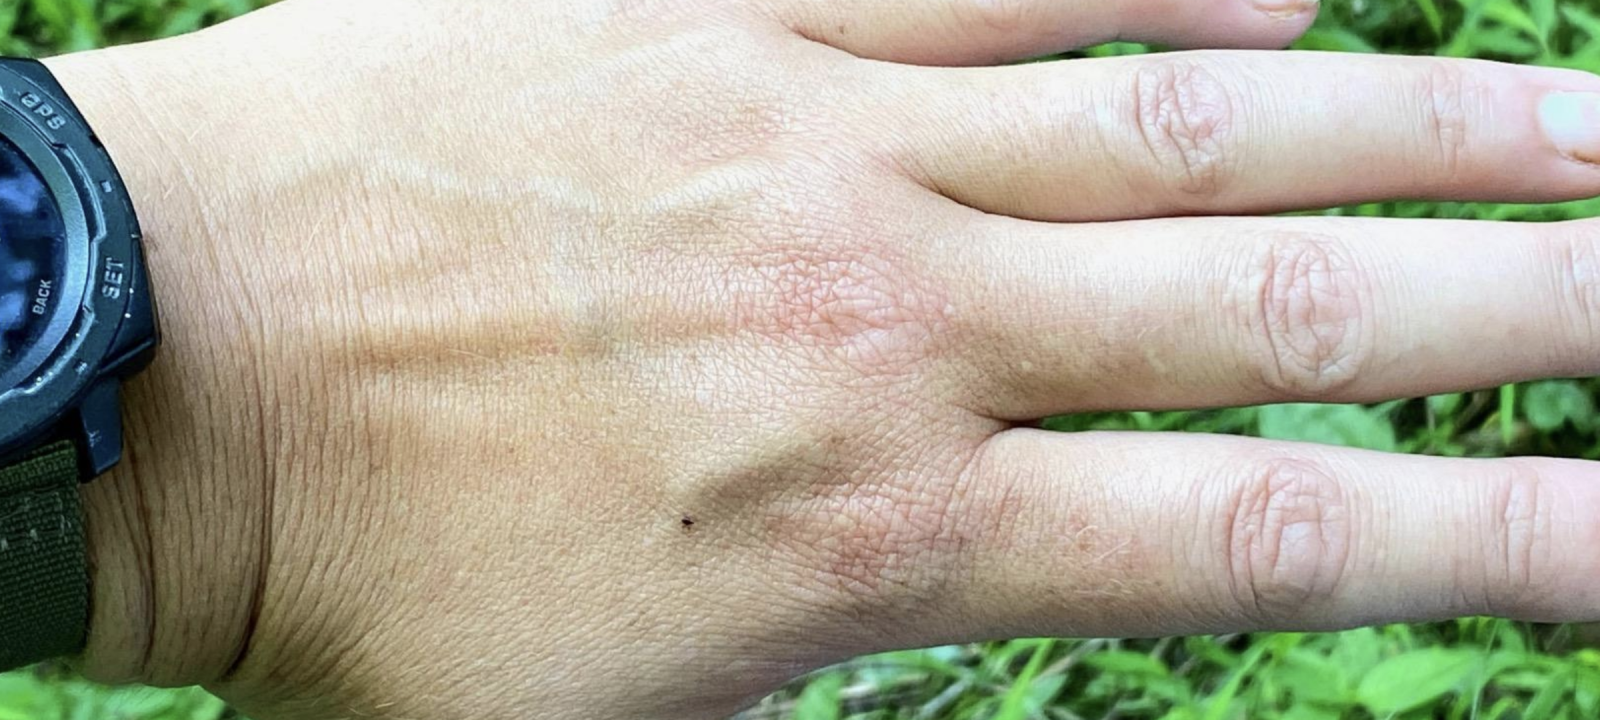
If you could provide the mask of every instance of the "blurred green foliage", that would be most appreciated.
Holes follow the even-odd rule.
[[[1576,630],[1478,618],[1430,625],[1399,625],[1327,634],[1262,634],[1133,641],[1031,639],[887,654],[863,659],[804,678],[742,716],[745,720],[996,720],[1122,718],[1181,720],[1387,718],[1600,718],[1600,653],[1575,639]],[[1064,431],[1095,429],[1172,430],[1260,435],[1394,451],[1477,457],[1522,453],[1600,459],[1595,380],[1555,380],[1463,394],[1363,406],[1294,405],[1195,412],[1131,413],[1055,418],[1047,426]],[[1600,9],[1593,0],[1326,0],[1321,20],[1298,46],[1304,49],[1475,57],[1600,71]],[[0,0],[0,54],[49,54],[188,32],[266,3],[259,0]],[[232,714],[204,692],[98,688],[53,665],[0,677],[0,719],[214,720]],[[1552,206],[1395,202],[1331,210],[1333,214],[1544,221],[1600,214],[1600,200]],[[1114,43],[1086,53],[1102,55],[1149,51],[1141,46]]]
[[[160,690],[136,687],[108,688],[90,683],[59,667],[44,666],[28,671],[0,675],[0,720],[218,720],[237,716],[229,711],[221,701],[198,689]]]
[[[268,4],[269,0],[0,0],[0,55],[35,56],[90,49],[106,45],[127,43],[186,33]]]

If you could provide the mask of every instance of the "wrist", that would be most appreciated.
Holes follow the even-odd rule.
[[[198,102],[199,78],[159,44],[59,57],[46,62],[114,158],[142,222],[146,256],[167,342],[152,368],[123,387],[126,448],[121,466],[83,489],[92,584],[90,631],[83,663],[88,676],[108,681],[176,685],[215,681],[227,672],[246,647],[264,564],[265,498],[259,478],[260,424],[240,415],[240,407],[261,407],[250,389],[248,354],[231,345],[227,330],[240,324],[223,286],[224,266],[218,262],[204,197],[197,192],[194,158],[204,156],[190,132],[197,115],[186,112],[185,103]]]

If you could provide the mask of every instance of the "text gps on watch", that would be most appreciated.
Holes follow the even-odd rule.
[[[108,154],[46,67],[32,60],[0,59],[0,671],[83,650],[89,617],[89,582],[79,485],[110,469],[121,458],[122,438],[118,398],[120,382],[147,365],[159,341],[156,314],[149,290],[137,221],[128,194]]]

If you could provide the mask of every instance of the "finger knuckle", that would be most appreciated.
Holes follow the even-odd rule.
[[[956,21],[963,26],[978,27],[998,33],[1011,33],[1028,28],[1033,12],[1042,6],[1038,3],[1028,0],[961,0],[957,5],[957,14]]]
[[[1423,99],[1425,149],[1430,153],[1447,180],[1461,175],[1468,148],[1470,110],[1476,102],[1479,91],[1459,64],[1441,61],[1432,61],[1420,77],[1417,96]]]
[[[853,494],[834,516],[836,532],[820,540],[819,547],[827,556],[825,578],[828,583],[850,594],[883,598],[891,592],[913,589],[929,576],[913,577],[921,561],[941,543],[951,503],[933,493],[870,493]]]
[[[1370,291],[1345,245],[1333,238],[1298,234],[1271,237],[1251,250],[1247,271],[1249,280],[1241,285],[1241,296],[1235,300],[1246,326],[1249,359],[1266,389],[1281,397],[1316,399],[1326,397],[1353,382],[1372,354],[1365,318],[1371,312]]]
[[[771,341],[842,364],[867,377],[902,376],[919,366],[947,322],[948,303],[939,287],[926,280],[913,255],[879,238],[867,237],[858,228],[844,238],[823,236],[802,242],[783,242],[753,251],[742,271],[751,277],[751,291],[742,298],[740,325]]]
[[[1506,474],[1486,488],[1490,495],[1489,533],[1483,536],[1485,548],[1470,548],[1462,556],[1484,558],[1479,584],[1485,588],[1482,609],[1494,615],[1512,615],[1525,608],[1543,603],[1555,577],[1552,551],[1554,525],[1551,518],[1555,506],[1550,486],[1536,466],[1530,463],[1514,462]]]
[[[1580,347],[1591,347],[1593,340],[1600,336],[1600,242],[1595,239],[1596,223],[1569,223],[1548,245],[1552,250],[1551,265],[1555,270],[1554,284],[1558,294],[1555,305],[1563,329],[1573,334]]]
[[[720,331],[760,343],[764,350],[788,352],[786,365],[806,370],[847,370],[847,378],[904,379],[926,359],[941,340],[950,314],[949,292],[931,268],[925,246],[914,241],[904,224],[883,212],[885,187],[861,180],[858,166],[831,158],[800,158],[782,155],[748,159],[718,168],[651,201],[662,210],[644,237],[642,253],[698,291],[695,298],[716,306],[709,311]]]
[[[1248,619],[1264,626],[1275,626],[1290,621],[1310,603],[1337,590],[1352,546],[1352,524],[1345,487],[1324,467],[1306,460],[1276,458],[1265,463],[1227,500],[1222,543],[1232,600]]]
[[[1189,203],[1203,204],[1225,193],[1237,153],[1236,110],[1229,88],[1216,72],[1202,63],[1191,60],[1163,59],[1140,68],[1134,73],[1132,87],[1132,119],[1140,143],[1148,155],[1162,189]]]
[[[819,589],[828,600],[824,606],[855,615],[880,614],[886,623],[909,612],[926,612],[966,580],[969,555],[964,548],[972,539],[971,523],[964,520],[971,498],[956,482],[910,483],[889,478],[869,483],[857,483],[843,491],[834,488],[807,502],[782,520],[786,536],[795,544],[803,573],[798,586]]]

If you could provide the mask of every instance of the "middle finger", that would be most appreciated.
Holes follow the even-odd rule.
[[[1397,198],[1539,202],[1600,195],[1600,95],[1600,79],[1587,73],[1475,61],[1306,53],[1219,51],[1075,61],[980,69],[895,68],[889,72],[900,96],[919,98],[888,118],[897,144],[888,151],[917,180],[954,200],[985,211],[1031,219],[1070,221],[1127,219],[1184,214],[1262,213]]]

